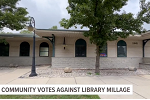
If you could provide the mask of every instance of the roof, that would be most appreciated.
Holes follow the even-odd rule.
[[[33,37],[33,34],[0,34],[0,37]],[[34,36],[38,37],[40,36],[36,35]]]
[[[87,30],[71,30],[67,29],[69,30],[65,29],[56,29],[58,30],[52,29],[36,29],[36,31],[35,31],[37,35],[41,37],[46,36],[52,36],[53,33],[55,36],[61,36],[65,37],[69,36],[73,37],[78,36],[83,36],[83,32],[89,31]]]
[[[45,31],[50,31],[57,32],[55,31],[63,32],[61,31],[72,32],[85,32],[89,30],[76,30],[64,29],[36,29],[36,31],[40,30]]]
[[[69,36],[76,37],[74,36],[80,37],[78,36],[83,36],[83,32],[89,31],[87,30],[72,30],[60,29],[54,30],[56,29],[36,29],[35,34],[36,32],[36,38],[39,38],[45,36],[52,36],[53,33],[55,36],[63,36],[64,37],[68,36],[71,37]],[[127,38],[129,38],[134,39],[132,38],[137,39],[144,40],[145,39],[149,39],[150,37],[150,31],[146,31],[148,32],[143,33],[140,35],[141,34],[137,35],[133,35],[135,36],[131,35]],[[0,37],[10,37],[8,38],[15,37],[31,37],[29,38],[33,37],[33,34],[0,34]]]

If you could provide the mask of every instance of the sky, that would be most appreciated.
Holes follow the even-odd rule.
[[[38,29],[48,29],[52,27],[53,26],[57,26],[59,30],[60,29],[63,29],[63,27],[60,27],[59,22],[63,18],[69,19],[70,17],[70,16],[67,12],[66,8],[68,5],[68,0],[23,0],[19,1],[17,6],[23,7],[28,9],[26,10],[29,12],[28,16],[34,17],[35,21],[35,27]],[[122,10],[126,11],[127,13],[130,12],[134,13],[136,17],[137,12],[140,10],[139,5],[139,0],[129,0],[127,5],[122,8]],[[6,28],[4,30],[5,32],[9,32],[18,33],[18,31],[13,31]],[[150,30],[150,24],[148,25],[149,24],[144,24],[144,28],[147,28],[145,29]],[[83,28],[84,30],[88,28]],[[79,29],[80,29],[80,27],[76,28]],[[73,29],[75,28],[70,28]]]

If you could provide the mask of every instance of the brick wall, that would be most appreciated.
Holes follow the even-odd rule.
[[[65,37],[66,39],[66,44],[67,46],[64,51],[63,45],[62,47],[64,37],[63,36],[59,37],[55,37],[56,41],[55,42],[55,57],[52,57],[52,62],[53,66],[51,67],[67,67],[86,68],[95,68],[95,55],[96,57],[95,50],[96,46],[95,45],[90,43],[89,39],[83,36],[79,35],[78,37],[78,35],[74,37],[70,36]],[[141,40],[129,39],[123,39],[127,44],[127,57],[121,58],[120,56],[118,59],[117,54],[117,43],[119,40],[113,41],[109,41],[107,42],[108,48],[108,52],[107,50],[108,57],[100,59],[101,68],[126,68],[131,66],[132,67],[138,67],[140,62],[141,64],[142,62],[142,42]],[[8,66],[9,64],[26,65],[31,65],[32,63],[32,52],[33,42],[32,38],[8,38],[7,40],[9,43],[10,44],[9,57],[0,57],[0,66]],[[36,63],[37,65],[42,64],[51,64],[52,48],[52,44],[47,39],[39,38],[41,39],[36,39]],[[75,43],[77,39],[81,39],[80,38],[84,39],[86,41],[87,45],[87,57],[84,58],[80,57],[76,58],[75,55]],[[30,45],[30,56],[28,57],[19,57],[19,47],[21,43],[21,42],[25,41],[29,43]],[[48,57],[39,57],[39,44],[43,42],[47,42],[49,45],[49,52],[50,56]],[[146,46],[149,46],[150,44],[146,44]],[[148,52],[149,51],[145,52],[148,53]]]
[[[22,66],[32,65],[32,57],[0,57],[0,64],[1,68],[3,66],[9,66],[10,64]],[[35,61],[36,65],[42,65],[45,64],[43,65],[50,64],[51,64],[51,58],[49,57],[36,57]]]
[[[0,56],[0,66],[9,66],[11,64],[23,66],[32,65],[32,60],[33,44],[33,39],[31,38],[19,38],[13,37],[15,38],[6,38],[6,39],[10,46],[9,51],[9,57],[4,57]],[[51,64],[52,49],[52,45],[50,41],[46,39],[40,38],[36,38],[35,52],[36,60],[35,58],[36,62],[36,65],[49,64]],[[20,49],[20,45],[23,41],[24,43],[24,41],[29,43],[30,45],[30,56],[28,57],[23,57],[19,56]],[[49,45],[49,57],[39,57],[39,47],[42,42],[47,42]]]
[[[92,69],[95,68],[95,57],[74,57],[66,58],[56,57],[52,57],[52,67],[57,68],[71,67],[72,68],[88,68]],[[138,68],[139,67],[139,63],[143,62],[142,61],[142,58],[140,57],[131,57],[125,58],[127,57],[123,58],[109,57],[103,58],[105,57],[101,58],[100,59],[100,67],[101,69],[114,68],[121,68],[136,67]]]

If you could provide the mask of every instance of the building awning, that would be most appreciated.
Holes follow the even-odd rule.
[[[67,36],[74,36],[72,37],[77,36],[83,36],[83,32],[89,31],[87,30],[66,30],[58,29],[56,30],[52,29],[36,29],[36,34],[41,37],[46,36],[52,36],[53,33],[55,36],[64,36],[62,37]]]
[[[53,33],[55,36],[66,37],[64,36],[74,37],[79,36],[77,37],[82,36],[83,36],[83,33],[89,30],[64,30],[60,29],[62,30],[58,29],[57,30],[51,29],[36,29],[36,34],[41,37],[48,36],[52,36]],[[140,40],[149,39],[150,37],[150,31],[148,31],[148,32],[137,35],[131,35],[126,39],[135,39]]]
[[[57,30],[51,29],[37,29],[35,30],[36,36],[36,38],[48,37],[52,36],[52,34],[57,37],[57,36],[60,37],[84,37],[83,34],[85,32],[89,30],[72,30],[58,29]],[[131,35],[126,39],[132,39],[141,40],[150,39],[150,31],[147,31],[147,32],[137,35]],[[19,37],[17,38],[21,37],[32,38],[33,36],[33,34],[0,34],[0,38],[4,38]]]
[[[0,34],[0,38],[8,38],[19,37],[17,38],[21,37],[19,38],[23,37],[28,38],[33,38],[33,34]],[[36,37],[36,38],[40,38],[37,34]]]

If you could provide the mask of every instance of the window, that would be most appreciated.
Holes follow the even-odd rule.
[[[100,54],[100,57],[107,57],[107,42],[102,48],[102,50]]]
[[[126,42],[122,40],[120,40],[119,42],[118,40],[117,47],[117,57],[127,57],[127,49]]]
[[[9,56],[9,44],[0,43],[0,56]]]
[[[78,39],[75,44],[75,57],[86,57],[86,41],[82,39]]]
[[[49,47],[48,43],[44,42],[40,44],[40,54],[39,55],[44,57],[48,57],[49,55]]]
[[[30,46],[28,42],[22,42],[20,45],[20,56],[29,56],[30,54]]]

